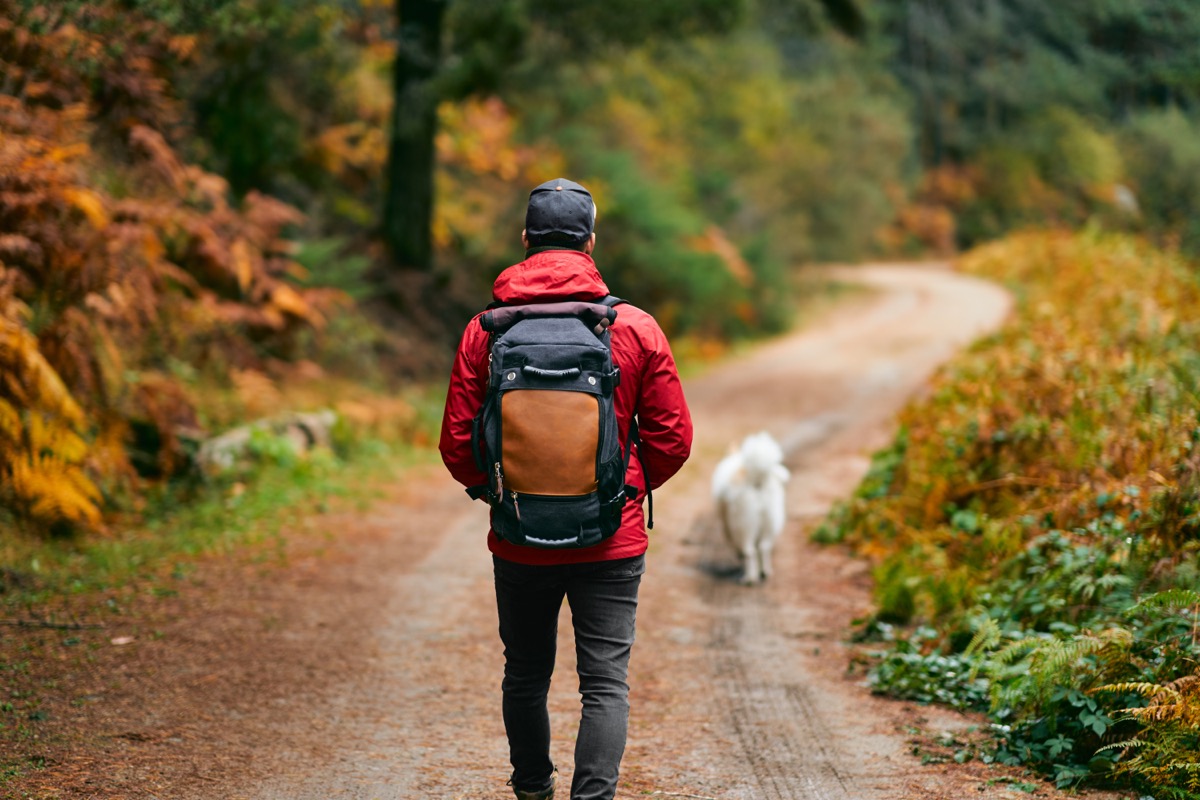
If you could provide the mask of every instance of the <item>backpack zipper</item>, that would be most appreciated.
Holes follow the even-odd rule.
[[[521,521],[521,516],[518,499],[518,493],[515,491],[511,491],[510,495],[513,501],[514,509],[517,522],[520,523]]]

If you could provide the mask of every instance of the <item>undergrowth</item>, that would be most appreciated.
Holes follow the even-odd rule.
[[[356,407],[347,406],[332,429],[330,443],[301,453],[291,438],[263,429],[252,432],[246,451],[228,469],[192,472],[153,488],[136,511],[113,519],[104,536],[41,536],[0,518],[0,607],[12,616],[41,618],[73,595],[99,596],[107,590],[137,584],[155,588],[187,573],[198,557],[261,553],[285,547],[287,531],[320,519],[320,513],[371,502],[400,471],[436,460],[436,452],[430,445],[436,438],[443,395],[436,390],[409,391],[379,411],[365,400]],[[409,409],[402,425],[391,405],[406,401]],[[382,418],[371,420],[372,411]]]
[[[1200,405],[1195,383],[1200,371],[1200,288],[1193,267],[1177,255],[1154,249],[1130,237],[1087,232],[1022,234],[981,248],[961,259],[962,270],[1006,282],[1019,298],[1016,314],[1001,332],[980,343],[941,372],[930,395],[906,408],[897,440],[878,454],[853,499],[835,511],[817,538],[846,542],[876,565],[876,630],[906,625],[882,653],[872,679],[879,692],[991,712],[996,745],[988,759],[1040,768],[1065,787],[1088,782],[1131,782],[1158,798],[1200,798],[1200,567]]]

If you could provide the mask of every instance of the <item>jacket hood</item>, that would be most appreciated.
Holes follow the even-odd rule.
[[[523,261],[504,270],[496,279],[493,288],[493,300],[509,304],[561,300],[594,300],[610,294],[608,288],[598,271],[591,256],[583,252],[571,250],[549,250],[533,254]]]

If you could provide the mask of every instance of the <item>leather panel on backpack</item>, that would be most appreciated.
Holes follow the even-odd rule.
[[[575,496],[589,494],[597,489],[596,461],[599,407],[597,398],[591,394],[569,391],[514,390],[504,394],[501,401],[505,480],[508,487],[515,491],[546,496]]]

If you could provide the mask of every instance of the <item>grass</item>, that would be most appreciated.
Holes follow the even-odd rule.
[[[38,606],[59,595],[99,592],[139,580],[155,580],[166,574],[180,575],[196,557],[228,555],[248,548],[258,550],[282,544],[286,529],[300,525],[305,518],[348,506],[366,507],[401,470],[434,459],[428,448],[378,446],[348,461],[321,453],[293,465],[267,464],[238,480],[219,480],[199,489],[169,488],[151,502],[156,506],[147,522],[117,528],[105,536],[79,540],[8,536],[0,544],[0,557],[16,587],[6,592],[2,603],[8,610]]]
[[[170,580],[186,573],[196,559],[254,552],[261,557],[284,550],[288,530],[300,528],[327,511],[354,507],[365,508],[404,470],[436,460],[435,439],[443,397],[440,389],[420,388],[405,393],[407,404],[403,422],[384,417],[372,423],[338,424],[333,449],[320,448],[298,456],[285,440],[267,435],[253,440],[250,457],[227,472],[207,477],[194,475],[154,489],[139,512],[114,515],[104,532],[70,537],[40,535],[15,528],[0,536],[0,604],[7,616],[38,615],[40,609],[52,607],[56,598],[94,594],[136,583],[149,583],[151,592],[171,593]]]

